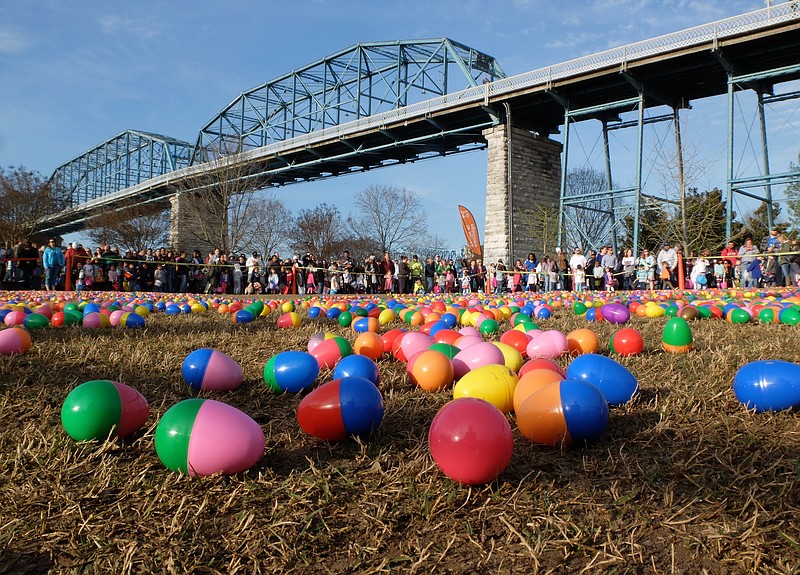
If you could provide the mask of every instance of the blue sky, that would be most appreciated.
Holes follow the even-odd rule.
[[[0,166],[23,165],[48,177],[57,166],[127,129],[155,132],[194,142],[199,128],[241,92],[308,63],[363,41],[449,37],[496,57],[509,76],[617,46],[683,29],[763,7],[763,0],[697,1],[681,0],[603,0],[560,2],[534,0],[391,2],[356,1],[263,2],[235,0],[224,2],[158,2],[147,0],[133,2],[1,0],[0,5]],[[312,206],[323,201],[337,205],[345,215],[351,210],[353,192],[371,185],[404,186],[421,194],[434,231],[454,249],[464,243],[456,203],[471,207],[483,234],[486,175],[486,152],[476,152],[281,189],[291,207]],[[697,103],[685,116],[685,141],[699,150],[708,171],[696,178],[699,189],[724,185],[724,158],[725,101]],[[785,137],[786,144],[772,149],[773,171],[784,171],[797,156],[796,139]],[[790,126],[782,128],[784,137],[800,122],[793,105],[786,113]],[[588,134],[581,148],[596,149],[596,136]]]

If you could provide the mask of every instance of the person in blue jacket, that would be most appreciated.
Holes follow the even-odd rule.
[[[61,247],[57,243],[55,239],[50,239],[47,246],[44,251],[42,260],[45,271],[45,289],[55,291],[61,272],[65,264],[65,259]]]

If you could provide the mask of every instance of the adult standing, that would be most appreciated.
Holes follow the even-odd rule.
[[[435,274],[436,268],[432,258],[427,256],[426,261],[424,268],[425,288],[425,293],[432,293],[434,284]]]
[[[409,287],[414,284],[409,284],[409,280],[411,273],[407,255],[403,254],[400,259],[398,267],[398,292],[401,294],[406,294],[410,292]]]
[[[725,259],[730,263],[731,268],[734,268],[737,264],[738,252],[733,241],[728,241],[726,247],[721,250],[721,256]]]
[[[792,251],[792,247],[788,237],[782,233],[779,236],[779,241],[782,243],[778,249],[778,262],[780,267],[782,279],[781,285],[788,287],[792,285],[791,278],[791,261],[792,257],[790,254]]]
[[[569,266],[571,275],[574,279],[576,273],[579,268],[583,272],[586,268],[587,261],[586,257],[582,254],[579,247],[576,247],[573,249],[573,253],[569,260]]]
[[[675,279],[678,262],[677,252],[671,246],[669,242],[664,242],[664,244],[657,256],[656,261],[659,272],[664,268],[665,264],[669,271],[673,287],[675,284]]]
[[[55,239],[50,239],[47,246],[44,251],[43,256],[43,266],[45,269],[45,289],[51,291],[55,291],[61,271],[65,264],[65,259],[61,247],[57,243]]]
[[[569,259],[559,246],[555,248],[556,253],[555,260],[558,276],[559,274],[559,281],[556,289],[560,289],[568,291],[571,289],[571,282],[569,272],[570,268],[569,263]]]
[[[741,246],[738,253],[740,264],[740,275],[741,287],[757,287],[757,282],[754,283],[751,271],[749,269],[750,264],[755,260],[759,250],[753,243],[752,238],[747,238],[743,246]]]
[[[626,248],[621,261],[623,276],[623,290],[633,290],[636,280],[636,258],[634,257],[632,248]]]

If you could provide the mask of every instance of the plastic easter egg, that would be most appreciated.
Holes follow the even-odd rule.
[[[301,324],[301,319],[299,315],[295,312],[287,312],[280,316],[277,321],[277,327],[283,329],[287,329],[297,327]]]
[[[378,320],[381,326],[386,325],[396,320],[395,312],[391,309],[383,309],[378,316]]]
[[[240,324],[249,323],[253,322],[256,316],[247,309],[240,309],[231,315],[233,323]]]
[[[350,355],[341,359],[336,365],[333,370],[332,379],[338,379],[348,377],[360,377],[369,380],[377,386],[380,382],[380,375],[378,367],[372,359],[362,355]]]
[[[309,353],[301,351],[286,351],[277,354],[269,359],[264,368],[263,378],[268,388],[272,391],[279,393],[287,392],[296,393],[311,386],[318,376],[320,368],[316,358]]]
[[[779,314],[779,320],[781,324],[790,325],[796,325],[800,324],[800,311],[794,307],[790,307],[782,310]]]
[[[27,315],[24,311],[9,311],[3,319],[3,323],[7,326],[23,326]]]
[[[562,381],[566,378],[557,372],[550,369],[540,368],[527,371],[524,375],[521,375],[514,390],[513,403],[513,407],[515,412],[519,410],[520,406],[531,396],[550,384],[556,382]]]
[[[384,412],[383,399],[379,390],[371,381],[358,377],[347,377],[330,381],[315,389],[302,400],[297,411],[297,419],[301,428],[308,434],[324,441],[340,441],[351,435],[358,436],[368,435],[380,425]]]
[[[491,403],[504,413],[512,412],[514,391],[518,380],[517,374],[504,365],[491,364],[474,368],[463,376],[455,385],[453,391],[453,398],[468,397],[480,398]]]
[[[499,328],[499,324],[495,319],[491,319],[487,318],[480,323],[479,331],[484,335],[489,335],[493,334],[497,332]]]
[[[353,345],[353,349],[356,354],[368,357],[374,360],[378,360],[384,352],[383,341],[379,334],[371,331],[367,331],[359,334],[356,338]]]
[[[692,321],[697,320],[700,316],[698,309],[694,306],[688,305],[684,306],[677,311],[677,314],[673,314],[672,317],[678,316],[688,321]]]
[[[137,329],[145,327],[145,319],[141,316],[133,312],[124,312],[120,318],[119,325],[128,328]]]
[[[421,352],[412,357],[407,364],[407,371],[412,381],[425,391],[434,392],[443,389],[452,384],[455,378],[451,358],[439,351],[432,349]],[[438,345],[448,345],[446,344],[434,344]]]
[[[730,323],[735,324],[744,324],[749,323],[751,319],[751,314],[745,309],[736,307],[727,312],[726,316],[726,320]]]
[[[566,336],[558,330],[547,330],[545,331],[535,332],[526,349],[529,358],[541,357],[550,358],[555,358],[560,356],[567,352],[568,346]]]
[[[548,369],[558,373],[564,380],[565,376],[565,372],[563,368],[551,359],[545,358],[532,358],[523,365],[519,372],[520,377],[524,376],[529,371],[535,369]]]
[[[504,361],[505,366],[517,373],[521,368],[524,361],[521,353],[513,347],[507,344],[500,342],[490,342],[494,345],[503,353]]]
[[[477,335],[463,335],[455,341],[453,345],[463,350],[475,345],[477,345],[486,342],[481,336]]]
[[[610,340],[609,345],[611,352],[624,357],[636,356],[642,353],[644,349],[644,341],[640,333],[634,329],[630,328],[623,328],[615,333]]]
[[[25,353],[29,351],[31,347],[31,338],[27,331],[21,328],[15,327],[0,330],[0,355],[9,356]]]
[[[587,328],[580,328],[568,333],[566,337],[568,348],[570,355],[575,356],[584,354],[597,353],[599,350],[599,340],[595,332]]]
[[[309,308],[307,312],[307,316],[311,319],[316,319],[321,315],[322,311],[323,310],[319,307],[317,306],[313,306]]]
[[[352,348],[348,340],[342,337],[336,336],[322,342],[310,351],[311,355],[315,357],[320,368],[325,368],[332,369],[342,358],[353,354]]]
[[[352,322],[352,327],[353,331],[360,334],[366,332],[380,333],[380,325],[379,320],[373,317],[361,317]]]
[[[762,360],[749,363],[740,368],[735,375],[733,383],[733,390],[737,399],[749,409],[753,409],[757,412],[786,410],[800,406],[800,365],[786,361],[772,360]]]
[[[155,430],[155,448],[159,458],[168,469],[194,476],[206,476],[220,473],[228,475],[245,471],[253,466],[260,458],[266,442],[261,427],[245,413],[227,404],[209,399],[194,398],[182,401],[168,409],[161,418]]]
[[[143,395],[133,388],[119,382],[103,380],[92,380],[79,385],[68,394],[62,406],[61,415],[62,425],[69,436],[76,441],[95,440],[106,440],[109,436],[125,438],[145,426],[149,413],[149,405]]]
[[[517,421],[519,430],[525,437],[538,444],[560,447],[568,447],[596,439],[601,436],[607,427],[609,412],[608,405],[602,393],[594,386],[586,382],[574,380],[567,380],[550,384],[528,398],[517,410]]]
[[[438,411],[431,424],[428,442],[431,455],[435,463],[446,476],[455,481],[467,485],[479,485],[493,481],[504,471],[511,459],[513,451],[513,435],[509,424],[502,412],[490,403],[480,399],[467,397],[454,400],[446,404]]]
[[[259,317],[265,308],[264,303],[260,300],[254,300],[246,309],[251,312],[254,317]]]
[[[519,351],[523,358],[527,358],[527,346],[530,341],[531,337],[525,333],[515,329],[511,329],[502,334],[499,341],[513,347]]]
[[[182,364],[182,374],[185,381],[192,389],[207,391],[226,391],[236,389],[241,385],[243,377],[243,370],[237,362],[222,352],[208,348],[202,348],[189,353]]]
[[[400,338],[403,334],[407,333],[405,329],[399,328],[389,330],[381,335],[384,345],[384,349],[386,353],[392,352],[394,348],[393,347],[395,341]]]
[[[331,338],[336,337],[335,334],[322,332],[319,332],[312,335],[309,339],[307,346],[307,350],[310,352],[319,344],[326,340]],[[268,307],[265,309],[269,309]]]
[[[456,380],[459,380],[472,370],[482,366],[495,364],[505,366],[505,358],[501,350],[490,342],[482,342],[461,350],[452,360]]]
[[[416,354],[429,348],[435,341],[425,333],[411,331],[403,334],[393,345],[393,351],[396,359],[400,361],[406,362]],[[395,352],[395,346],[398,346]]]
[[[577,301],[572,304],[572,309],[575,314],[579,316],[584,315],[587,311],[587,306],[582,302]]]
[[[453,345],[444,342],[440,342],[432,345],[429,349],[437,351],[447,356],[451,361],[461,350],[457,347]]]
[[[603,318],[610,323],[615,324],[623,324],[630,320],[630,311],[625,305],[617,303],[611,303],[602,306],[601,310]]]
[[[590,383],[599,389],[609,404],[613,406],[622,405],[631,400],[638,391],[638,381],[628,369],[611,358],[596,354],[587,354],[576,358],[571,362],[566,371],[566,378],[572,380],[581,380]]]
[[[692,349],[693,345],[693,339],[691,329],[687,321],[680,317],[675,317],[668,320],[662,332],[662,346],[664,350],[670,353],[685,353]]]
[[[181,308],[176,304],[173,303],[171,304],[166,305],[165,310],[164,310],[167,315],[173,316],[180,315],[181,313]]]
[[[98,329],[111,326],[109,317],[98,312],[92,312],[84,315],[82,326],[87,329]]]
[[[337,321],[341,327],[350,327],[353,320],[353,314],[348,311],[342,311],[337,317]]]
[[[37,313],[28,314],[25,318],[24,323],[25,328],[29,330],[36,329],[41,329],[50,326],[50,319],[44,315]]]

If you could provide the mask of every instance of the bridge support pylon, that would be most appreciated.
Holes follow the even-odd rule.
[[[170,217],[170,245],[173,250],[184,251],[189,255],[195,249],[200,251],[203,257],[216,248],[224,248],[224,245],[213,245],[209,238],[219,237],[223,239],[227,235],[226,222],[222,215],[198,208],[197,201],[193,202],[193,192],[183,192],[170,197],[171,210]]]
[[[559,206],[562,145],[558,142],[523,129],[503,124],[482,131],[488,143],[488,156],[484,261],[487,265],[502,259],[508,268],[517,259],[524,260],[530,252],[540,255],[553,253]]]

